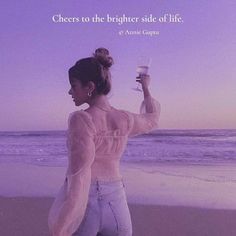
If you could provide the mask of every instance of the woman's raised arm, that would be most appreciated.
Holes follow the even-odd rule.
[[[158,128],[158,126],[160,114],[161,107],[159,102],[151,96],[150,92],[148,87],[150,82],[150,78],[147,74],[139,81],[142,85],[144,99],[141,105],[140,110],[140,114],[133,113],[129,112],[126,112],[129,118],[129,122],[128,135],[130,137],[138,135],[145,133],[147,133]]]

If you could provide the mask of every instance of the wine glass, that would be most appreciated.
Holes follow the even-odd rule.
[[[140,83],[138,81],[139,81],[143,78],[141,77],[144,76],[148,74],[148,71],[151,64],[151,58],[146,56],[140,56],[137,61],[137,66],[136,71],[138,74],[137,78],[136,76],[136,80],[138,83],[138,84],[136,88],[132,88],[133,90],[142,92],[142,89],[140,87]]]

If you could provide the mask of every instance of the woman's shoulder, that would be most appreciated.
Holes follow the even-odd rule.
[[[131,114],[133,114],[127,110],[120,108],[116,109],[118,108],[113,109],[118,113],[115,114],[114,112],[114,115],[115,119],[119,120],[124,128],[125,132],[126,131],[129,129],[132,116],[131,118]]]
[[[86,128],[84,127],[89,127],[92,131],[96,131],[95,127],[92,120],[92,116],[88,111],[82,110],[76,110],[78,111],[71,112],[69,115],[68,121],[68,125],[69,127],[71,123],[76,123],[80,126]]]
[[[91,116],[87,111],[83,110],[76,110],[78,111],[74,111],[69,114],[69,118],[70,120],[73,119],[80,119],[85,120],[83,119],[87,120],[85,119],[90,119]]]

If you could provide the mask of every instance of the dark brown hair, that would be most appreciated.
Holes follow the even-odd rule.
[[[93,53],[93,57],[83,58],[76,62],[76,64],[69,69],[69,76],[70,84],[74,78],[80,81],[82,85],[83,86],[87,85],[89,81],[93,81],[96,87],[96,92],[98,95],[101,94],[107,95],[110,92],[111,88],[111,76],[109,68],[111,67],[114,62],[112,57],[109,55],[109,51],[105,48],[99,48],[95,50],[95,53]]]

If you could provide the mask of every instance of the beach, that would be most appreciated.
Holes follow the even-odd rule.
[[[236,214],[236,210],[227,210],[207,209],[190,207],[168,206],[133,204],[129,204],[133,226],[133,235],[138,236],[201,236],[205,235],[210,236],[236,236],[236,231],[235,222]],[[47,225],[47,216],[49,208],[52,203],[53,199],[46,197],[0,197],[1,212],[0,229],[0,235],[13,236],[49,236]]]
[[[121,166],[121,171],[123,175],[133,226],[133,235],[136,236],[190,236],[200,236],[204,235],[211,236],[230,236],[236,235],[235,218],[236,220],[235,185],[234,178],[232,178],[232,173],[236,173],[234,166],[189,166],[161,165],[155,168],[146,166],[140,170],[137,165]],[[36,166],[28,164],[11,164],[3,163],[0,167],[0,235],[19,236],[48,236],[47,217],[49,209],[53,201],[53,198],[64,179],[65,167]],[[224,172],[224,179],[220,178],[221,174],[220,171]],[[226,171],[230,175],[227,177]]]

